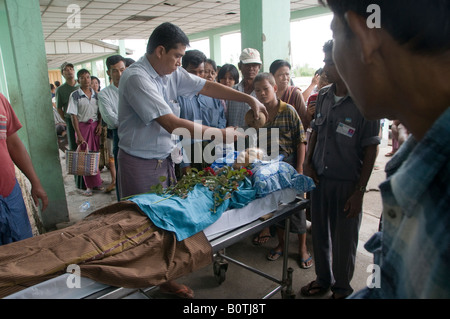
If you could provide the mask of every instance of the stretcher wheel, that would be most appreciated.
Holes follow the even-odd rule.
[[[213,266],[214,275],[219,285],[220,285],[224,282],[226,278],[226,274],[228,267],[228,263],[224,262],[220,262],[216,261]]]

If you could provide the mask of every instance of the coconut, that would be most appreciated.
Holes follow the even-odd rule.
[[[260,112],[259,113],[259,119],[257,120],[255,119],[253,110],[251,110],[247,112],[245,116],[245,121],[248,126],[253,128],[258,129],[262,127],[266,124],[267,119],[264,113]]]

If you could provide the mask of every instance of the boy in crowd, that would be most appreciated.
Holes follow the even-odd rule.
[[[268,145],[267,153],[271,156],[271,132],[274,128],[279,130],[279,138],[278,142],[279,154],[284,156],[283,160],[293,166],[300,175],[303,171],[303,164],[305,156],[306,142],[306,135],[302,123],[298,114],[294,107],[278,99],[276,94],[277,90],[275,79],[271,73],[261,73],[254,78],[254,91],[259,101],[266,107],[268,114],[267,122],[263,128],[268,129],[267,135],[263,137],[268,139],[263,144]],[[300,267],[305,269],[312,267],[312,259],[307,249],[306,242],[306,218],[305,211],[303,210],[294,214],[291,219],[292,222],[291,231],[298,234],[299,244],[299,253],[300,257],[299,261]],[[278,246],[270,252],[267,258],[272,261],[276,260],[283,254],[284,242],[284,230],[280,225],[277,226]],[[262,141],[258,140],[260,146]]]

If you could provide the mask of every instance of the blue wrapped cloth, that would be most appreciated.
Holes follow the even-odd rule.
[[[276,191],[288,188],[293,188],[300,194],[308,192],[315,188],[315,184],[311,178],[301,174],[298,174],[295,168],[291,165],[285,162],[279,161],[274,161],[269,163],[259,162],[255,163],[252,170],[253,174],[253,186],[256,192],[256,197],[261,198],[267,196],[267,195]]]
[[[146,194],[133,197],[130,201],[136,203],[139,207],[152,221],[159,228],[175,233],[178,241],[181,241],[192,236],[205,229],[217,221],[227,209],[231,209],[242,208],[255,199],[256,195],[256,191],[252,188],[252,183],[249,179],[245,179],[240,185],[237,192],[232,193],[231,198],[226,200],[214,210],[215,202],[214,204],[213,192],[203,185],[198,185],[188,194],[187,198],[183,199],[177,196],[170,197],[170,195],[163,196],[156,194]]]

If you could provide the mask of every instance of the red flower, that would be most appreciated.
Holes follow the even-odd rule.
[[[216,176],[216,172],[210,167],[206,167],[205,169],[204,167],[204,172],[206,173],[210,173],[211,175]]]

